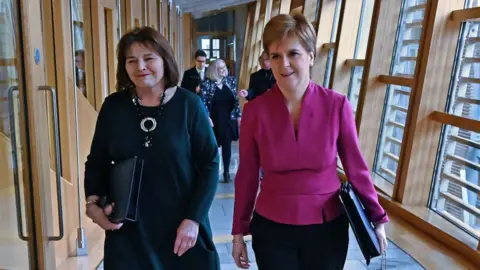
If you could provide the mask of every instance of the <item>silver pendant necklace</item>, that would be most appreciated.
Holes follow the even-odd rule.
[[[139,98],[135,91],[133,93],[132,102],[136,108],[137,115],[141,118],[140,127],[144,133],[146,133],[143,144],[144,148],[148,148],[152,146],[152,137],[150,134],[155,130],[157,126],[157,122],[156,117],[161,115],[163,111],[163,107],[165,98],[165,90],[161,96],[159,105],[155,109],[151,116],[146,116],[144,112],[141,109],[140,103],[141,103]]]

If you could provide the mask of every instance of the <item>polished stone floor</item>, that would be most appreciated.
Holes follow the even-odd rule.
[[[235,264],[231,256],[232,249],[231,236],[230,237],[233,209],[234,197],[233,199],[234,187],[233,183],[225,183],[221,182],[218,187],[217,194],[209,213],[216,246],[220,257],[221,265],[221,270],[229,270],[238,269]],[[425,269],[420,265],[411,257],[389,240],[389,246],[387,250],[387,269],[410,270]],[[373,259],[370,265],[367,267],[364,259],[352,233],[350,231],[350,242],[345,270],[381,269],[381,262],[380,258]],[[230,171],[233,179],[234,174],[238,167],[238,147],[235,142],[232,147],[232,160],[230,166]],[[258,269],[255,263],[254,253],[251,248],[250,242],[247,241],[251,264],[251,269]],[[99,269],[103,269],[101,264]],[[220,174],[222,176],[222,168]]]

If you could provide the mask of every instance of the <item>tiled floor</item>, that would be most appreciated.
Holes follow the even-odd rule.
[[[233,195],[234,187],[232,183],[220,183],[217,191],[217,195],[209,212],[213,233],[221,263],[221,270],[229,270],[238,269],[235,264],[231,256],[232,249],[231,236],[230,236],[233,211]],[[412,258],[390,241],[387,251],[387,269],[399,269],[410,270],[425,269]],[[370,265],[367,267],[364,262],[363,257],[352,233],[350,233],[350,243],[345,270],[381,269],[380,264],[380,258],[373,259]],[[238,164],[238,149],[236,143],[232,147],[232,160],[230,168],[232,175],[236,171]],[[253,251],[249,242],[247,242],[251,264],[251,269],[258,269],[256,265]],[[101,265],[98,269],[104,269]]]

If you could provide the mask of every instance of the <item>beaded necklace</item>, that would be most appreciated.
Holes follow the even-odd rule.
[[[146,133],[145,138],[143,145],[146,149],[152,146],[152,137],[150,134],[156,129],[157,123],[156,117],[161,115],[163,111],[163,107],[165,98],[165,90],[160,97],[160,101],[159,105],[155,107],[153,114],[150,116],[146,116],[142,110],[140,104],[141,102],[135,90],[131,92],[133,92],[132,98],[132,102],[136,109],[137,114],[141,120],[140,123],[140,128]]]

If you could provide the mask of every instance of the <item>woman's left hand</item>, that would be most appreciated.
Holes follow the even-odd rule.
[[[199,224],[196,222],[188,219],[184,219],[181,223],[177,230],[177,235],[174,247],[174,253],[181,257],[184,254],[191,248],[196,244],[196,242],[199,230]]]
[[[379,242],[380,248],[380,252],[381,254],[386,251],[387,247],[388,247],[388,243],[384,226],[384,224],[378,224],[375,228],[375,233],[377,238]]]

